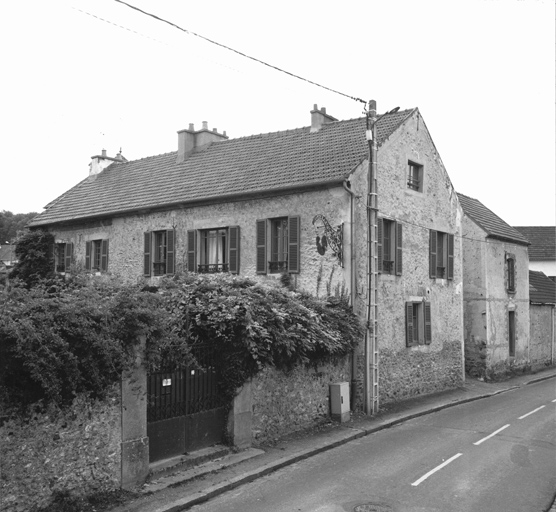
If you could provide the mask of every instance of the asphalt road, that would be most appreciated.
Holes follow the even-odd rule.
[[[288,512],[386,512],[425,511],[454,512],[542,512],[550,505],[556,489],[556,382],[550,379],[489,398],[450,408],[412,420],[400,425],[362,438],[290,466],[191,509],[195,511]]]

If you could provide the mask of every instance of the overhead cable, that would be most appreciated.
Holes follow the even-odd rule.
[[[139,12],[156,20],[167,24],[187,34],[195,36],[215,45],[216,45],[271,68],[306,82],[334,93],[365,104],[368,103],[364,100],[341,92],[325,86],[295,74],[244,53],[192,31],[185,29],[170,21],[151,13],[145,11],[122,0],[113,0],[119,3]]]

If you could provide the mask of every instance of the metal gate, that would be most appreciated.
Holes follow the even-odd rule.
[[[206,345],[197,345],[192,350],[197,363],[177,371],[165,371],[149,374],[147,386],[148,399],[147,414],[147,434],[149,438],[149,460],[152,462],[189,452],[221,442],[224,434],[226,405],[218,392],[218,372],[215,365],[214,348]]]

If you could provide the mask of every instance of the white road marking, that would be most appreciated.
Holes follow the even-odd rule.
[[[458,453],[435,468],[427,473],[417,480],[410,485],[414,486],[417,486],[430,476],[448,464],[462,455],[462,453]]]
[[[507,424],[484,438],[472,444],[477,445],[479,445],[490,438],[494,436],[498,433],[510,426],[510,424]]]
[[[518,418],[518,419],[522,419],[532,414],[545,407],[544,405],[543,405],[532,411]]]

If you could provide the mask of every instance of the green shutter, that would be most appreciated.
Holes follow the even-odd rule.
[[[430,344],[432,340],[431,314],[431,303],[424,301],[424,324],[425,344]]]
[[[91,270],[91,253],[92,243],[91,241],[87,241],[85,245],[85,269],[87,270]]]
[[[267,219],[261,220],[256,220],[256,270],[257,274],[267,274],[267,250],[266,246],[267,240]]]
[[[288,218],[288,272],[293,273],[300,273],[300,216],[292,216]]]
[[[167,243],[166,252],[166,274],[174,274],[175,270],[175,230],[167,230],[166,235],[166,245]]]
[[[235,274],[239,274],[239,255],[240,235],[240,231],[239,226],[230,226],[229,229],[228,259],[229,269],[230,273]]]
[[[108,268],[108,246],[109,242],[108,239],[106,239],[101,241],[101,259],[100,270],[106,272]]]
[[[430,230],[429,247],[429,268],[430,278],[436,278],[437,260],[437,232],[434,230]]]
[[[73,256],[73,243],[67,243],[65,244],[64,263],[64,269],[66,272],[69,271],[72,262]]]
[[[447,277],[449,280],[453,280],[454,274],[454,234],[448,234],[448,257],[447,266],[448,266],[447,270],[448,274]]]
[[[395,223],[396,233],[396,244],[395,257],[396,275],[402,275],[402,224],[398,222]]]
[[[378,218],[377,221],[377,272],[382,272],[383,268],[383,233],[384,227],[382,218]]]
[[[187,235],[188,243],[187,252],[188,270],[191,272],[196,272],[197,270],[196,260],[197,246],[197,234],[196,230],[188,230]]]
[[[414,345],[413,334],[413,302],[406,302],[405,306],[406,314],[406,346],[408,347]]]
[[[144,232],[144,265],[143,276],[151,276],[151,241],[152,237],[151,232]]]

